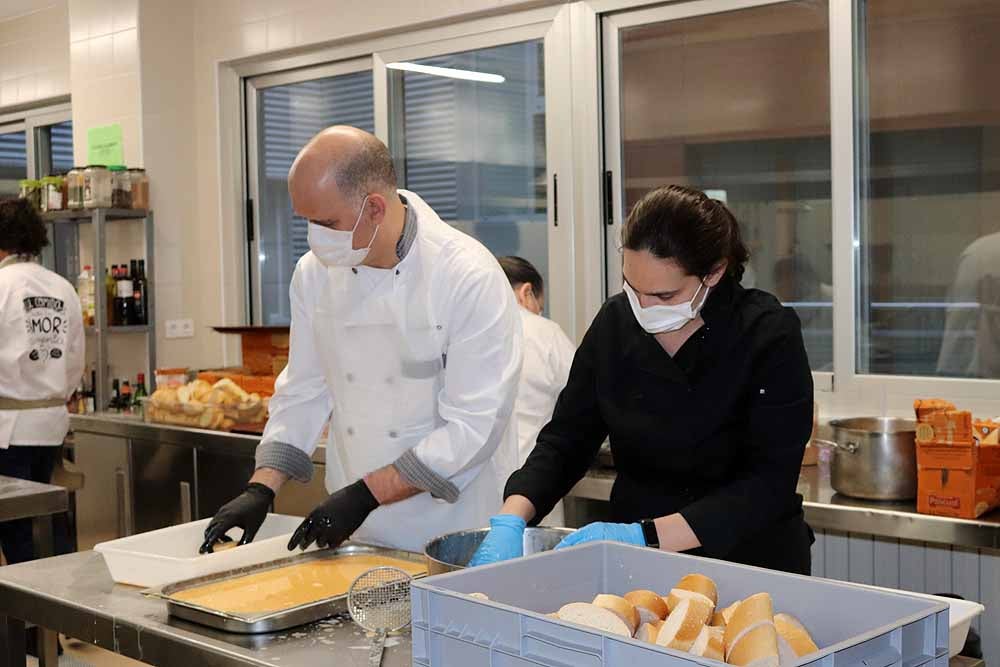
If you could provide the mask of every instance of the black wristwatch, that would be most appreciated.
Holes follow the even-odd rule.
[[[660,545],[657,530],[654,521],[649,519],[643,519],[640,523],[644,538],[648,547],[653,548],[659,548]]]

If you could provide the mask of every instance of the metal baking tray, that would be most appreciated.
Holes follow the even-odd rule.
[[[328,549],[300,554],[286,558],[228,571],[213,574],[152,588],[142,591],[144,596],[166,600],[169,615],[228,632],[244,634],[252,634],[276,632],[317,621],[347,611],[347,593],[283,610],[250,614],[224,612],[174,599],[172,595],[185,590],[250,574],[315,560],[364,555],[374,555],[426,564],[426,560],[422,554],[367,545],[348,543],[336,549]]]

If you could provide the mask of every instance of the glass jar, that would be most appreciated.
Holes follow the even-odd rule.
[[[106,208],[111,206],[111,174],[105,165],[89,165],[83,170],[84,190],[84,208],[90,209],[97,208]]]
[[[46,211],[58,211],[64,209],[64,205],[63,192],[62,188],[64,179],[58,176],[50,176],[44,177],[41,181],[42,186],[41,205],[41,210]]]
[[[136,209],[142,209],[144,210],[149,208],[149,179],[144,168],[131,168],[129,172],[132,190],[132,207]]]
[[[20,189],[20,198],[30,201],[35,208],[41,210],[41,201],[42,189],[40,181],[33,179],[24,179],[19,181]]]
[[[68,209],[78,210],[84,208],[84,179],[82,167],[75,167],[68,172],[66,177],[67,193],[66,205]]]
[[[62,210],[69,210],[68,201],[68,182],[66,177],[66,173],[61,173],[56,175],[60,178],[60,187],[62,206]]]
[[[124,165],[114,165],[109,168],[111,176],[111,205],[113,208],[126,209],[132,208],[132,195],[131,178]]]

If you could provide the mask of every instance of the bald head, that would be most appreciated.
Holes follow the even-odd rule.
[[[333,126],[322,131],[313,137],[299,153],[289,172],[289,189],[293,202],[310,199],[317,196],[338,198],[350,206],[359,206],[365,195],[374,192],[383,194],[388,197],[394,195],[397,187],[396,175],[391,155],[385,145],[375,136],[363,130],[348,126]]]

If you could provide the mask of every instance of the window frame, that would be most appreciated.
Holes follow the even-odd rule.
[[[223,201],[243,202],[236,208],[236,238],[242,250],[244,320],[258,325],[262,311],[258,251],[259,197],[257,178],[260,157],[256,155],[259,130],[256,93],[266,85],[278,85],[328,76],[346,63],[368,61],[373,72],[375,134],[390,146],[389,119],[393,109],[385,63],[497,46],[540,38],[544,39],[547,117],[570,117],[572,110],[571,90],[570,23],[571,5],[553,5],[373,38],[363,39],[288,57],[265,58],[226,65],[219,81],[225,98],[227,86],[238,85],[238,98],[229,87],[229,102],[238,101],[240,124],[240,146],[232,146],[232,137],[223,140],[223,152],[239,159],[239,181],[223,187]],[[581,322],[589,323],[590,316],[581,317],[575,263],[576,245],[574,217],[576,198],[573,184],[575,169],[572,127],[546,122],[547,197],[547,217],[549,244],[549,295],[560,295],[549,301],[551,316],[574,340],[582,336]],[[248,240],[248,206],[253,199],[253,248]],[[557,174],[559,225],[555,225],[554,215],[556,208],[551,178]],[[230,119],[233,109],[221,117]],[[250,82],[256,79],[259,86],[255,89]]]
[[[610,182],[609,202],[611,218],[604,217],[604,254],[605,258],[604,285],[606,296],[611,297],[610,285],[622,280],[618,246],[622,225],[626,214],[624,201],[623,144],[621,137],[621,32],[627,29],[646,25],[759,7],[784,4],[796,0],[692,0],[688,2],[652,7],[624,2],[602,2],[589,4],[605,7],[611,6],[620,11],[605,13],[600,20],[602,60],[602,96],[604,115],[603,172],[611,177],[605,179],[604,190]],[[837,320],[838,310],[835,297],[833,308],[834,371],[812,371],[815,390],[825,392],[833,392],[837,358]],[[831,130],[831,151],[837,148]],[[831,155],[831,180],[835,177]],[[831,14],[837,0],[830,0]],[[831,86],[833,65],[831,61]],[[835,49],[831,48],[831,58]],[[831,116],[833,101],[831,97]],[[836,279],[834,288],[836,297]]]
[[[261,130],[259,110],[260,94],[269,88],[343,75],[362,73],[373,69],[372,57],[366,56],[289,71],[263,74],[243,78],[244,107],[244,186],[246,194],[246,206],[253,209],[244,231],[244,245],[246,249],[245,301],[246,319],[253,325],[263,325],[263,295],[260,260],[260,183],[262,164],[258,152]]]

